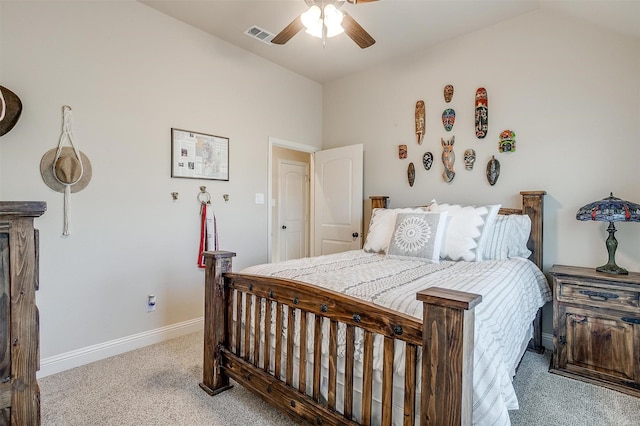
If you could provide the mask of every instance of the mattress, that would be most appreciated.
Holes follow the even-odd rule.
[[[476,307],[473,384],[473,425],[510,425],[508,410],[517,409],[518,404],[512,383],[515,371],[531,333],[531,324],[539,308],[551,299],[551,292],[543,273],[529,260],[521,258],[497,261],[467,262],[444,261],[433,263],[388,258],[384,255],[355,250],[336,254],[254,266],[244,269],[242,273],[285,278],[310,283],[422,319],[423,304],[415,299],[418,292],[433,286],[480,294],[484,300]],[[402,380],[404,369],[402,351],[396,351],[394,366],[394,399],[400,407],[402,403]],[[374,356],[374,387],[381,384],[382,357]],[[361,375],[358,365],[358,350],[356,350],[356,381]],[[298,345],[300,336],[296,335],[294,344]],[[344,353],[339,343],[338,354]],[[374,405],[374,414],[380,409]],[[374,389],[374,398],[379,389]]]

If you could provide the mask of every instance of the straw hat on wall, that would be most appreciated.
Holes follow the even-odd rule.
[[[73,147],[63,147],[59,157],[55,165],[53,163],[57,152],[57,148],[47,151],[41,159],[40,170],[44,182],[52,189],[58,192],[65,193],[65,185],[70,185],[70,190],[72,194],[80,191],[88,185],[92,176],[92,169],[91,164],[87,156],[82,152],[80,152],[81,164],[77,157]]]
[[[64,193],[64,213],[63,236],[70,236],[70,224],[69,213],[70,197],[71,193],[80,191],[86,187],[90,181],[92,174],[91,164],[87,156],[75,146],[71,126],[71,120],[72,114],[71,107],[64,105],[63,110],[63,129],[59,140],[58,147],[47,151],[41,159],[40,168],[41,175],[45,184],[53,190]],[[66,142],[71,146],[63,146]]]
[[[16,94],[3,86],[0,86],[0,136],[2,136],[9,132],[15,125],[20,117],[22,110],[22,102]]]

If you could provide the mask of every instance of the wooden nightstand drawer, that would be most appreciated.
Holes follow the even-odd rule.
[[[563,278],[558,280],[558,292],[557,297],[559,301],[570,303],[586,303],[590,306],[595,306],[615,309],[636,308],[640,307],[640,287],[639,291],[627,290],[605,285],[590,285],[578,279]]]

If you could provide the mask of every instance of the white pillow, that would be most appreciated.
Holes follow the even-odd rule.
[[[447,213],[445,212],[436,213],[426,212],[419,213],[398,213],[396,216],[395,228],[390,243],[387,255],[390,258],[425,261],[435,263],[439,262],[441,246],[446,223]]]
[[[406,213],[419,212],[425,212],[426,208],[403,208],[391,209],[379,208],[373,209],[368,231],[365,242],[362,249],[367,252],[378,253],[382,253],[386,254],[388,249],[391,238],[395,228],[396,215],[400,212]]]
[[[434,201],[429,208],[431,212],[448,212],[448,219],[440,257],[443,259],[471,261],[482,261],[484,248],[492,226],[501,205],[473,206],[468,206],[440,204]]]
[[[487,244],[484,253],[485,259],[496,260],[502,260],[514,257],[520,257],[527,258],[531,255],[531,251],[527,247],[531,229],[531,218],[527,215],[498,215],[494,223],[492,232],[487,239]]]

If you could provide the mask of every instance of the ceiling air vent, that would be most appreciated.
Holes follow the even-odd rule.
[[[263,42],[267,44],[271,44],[271,40],[275,37],[275,35],[259,27],[254,25],[245,31],[245,35],[246,34],[251,37]]]

